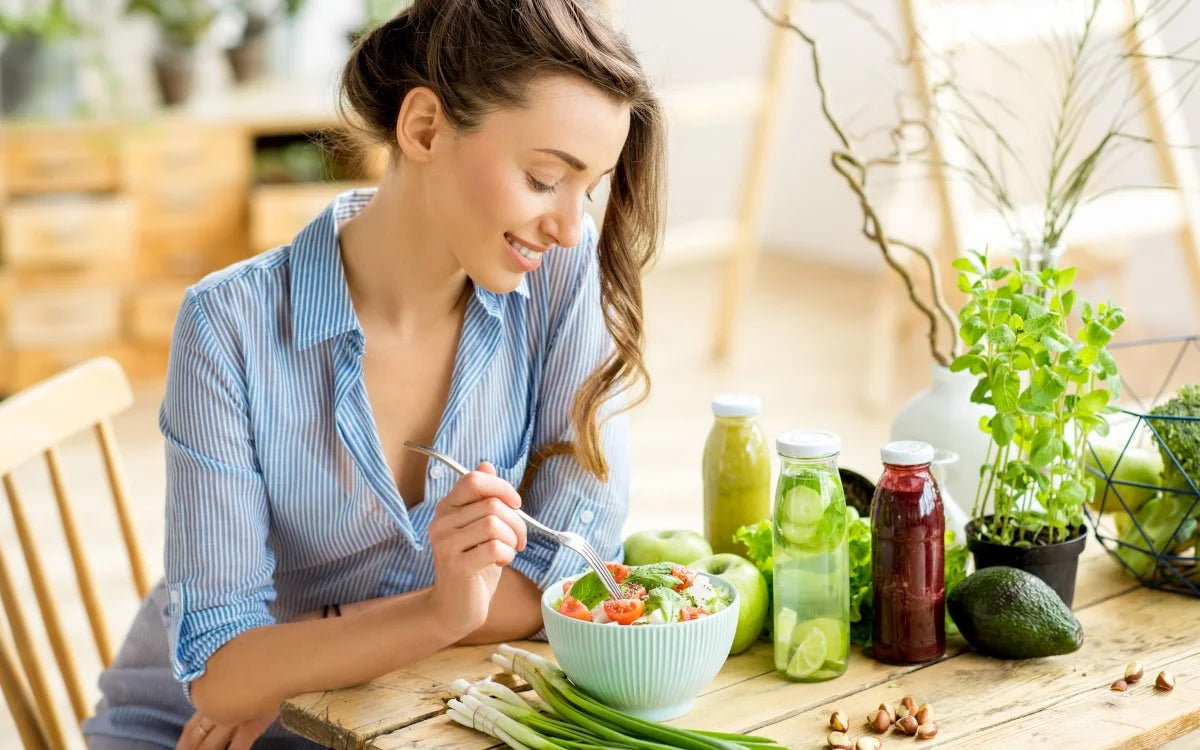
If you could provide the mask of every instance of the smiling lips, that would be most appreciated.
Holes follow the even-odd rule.
[[[526,271],[533,271],[540,265],[542,257],[546,251],[526,244],[512,235],[505,234],[505,238],[510,254],[521,268]]]

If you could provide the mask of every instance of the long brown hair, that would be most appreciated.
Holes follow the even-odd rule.
[[[415,0],[407,9],[359,39],[342,73],[342,114],[367,137],[395,149],[394,131],[403,99],[412,88],[428,87],[438,95],[450,124],[465,131],[478,125],[489,112],[522,104],[527,83],[541,74],[567,74],[590,83],[631,108],[630,131],[610,181],[610,193],[599,236],[600,292],[606,326],[615,345],[612,352],[582,384],[570,409],[573,440],[541,446],[533,454],[520,487],[524,492],[543,463],[553,455],[573,455],[587,471],[606,482],[609,468],[602,449],[600,430],[604,420],[645,400],[650,382],[643,358],[644,333],[641,274],[655,257],[661,234],[665,195],[664,180],[665,120],[661,107],[627,40],[613,29],[589,0]],[[618,409],[601,419],[600,413],[608,399],[628,390],[633,392]]]

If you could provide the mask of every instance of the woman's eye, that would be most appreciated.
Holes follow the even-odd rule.
[[[527,174],[527,178],[531,188],[538,192],[549,193],[555,192],[556,186],[541,182],[531,175]]]

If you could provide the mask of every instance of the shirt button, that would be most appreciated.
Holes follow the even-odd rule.
[[[579,517],[581,522],[586,524],[592,522],[595,517],[593,511],[585,509],[581,512]]]
[[[440,480],[444,474],[444,467],[439,463],[434,463],[429,470],[429,476],[435,480]]]

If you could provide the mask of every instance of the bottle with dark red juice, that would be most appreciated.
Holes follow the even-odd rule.
[[[945,650],[944,531],[945,525],[941,495],[929,468],[935,452],[929,444],[917,441],[898,441],[887,444],[880,452],[885,470],[877,485],[871,508],[873,595],[873,657],[880,661],[897,664],[925,662],[942,656]]]

